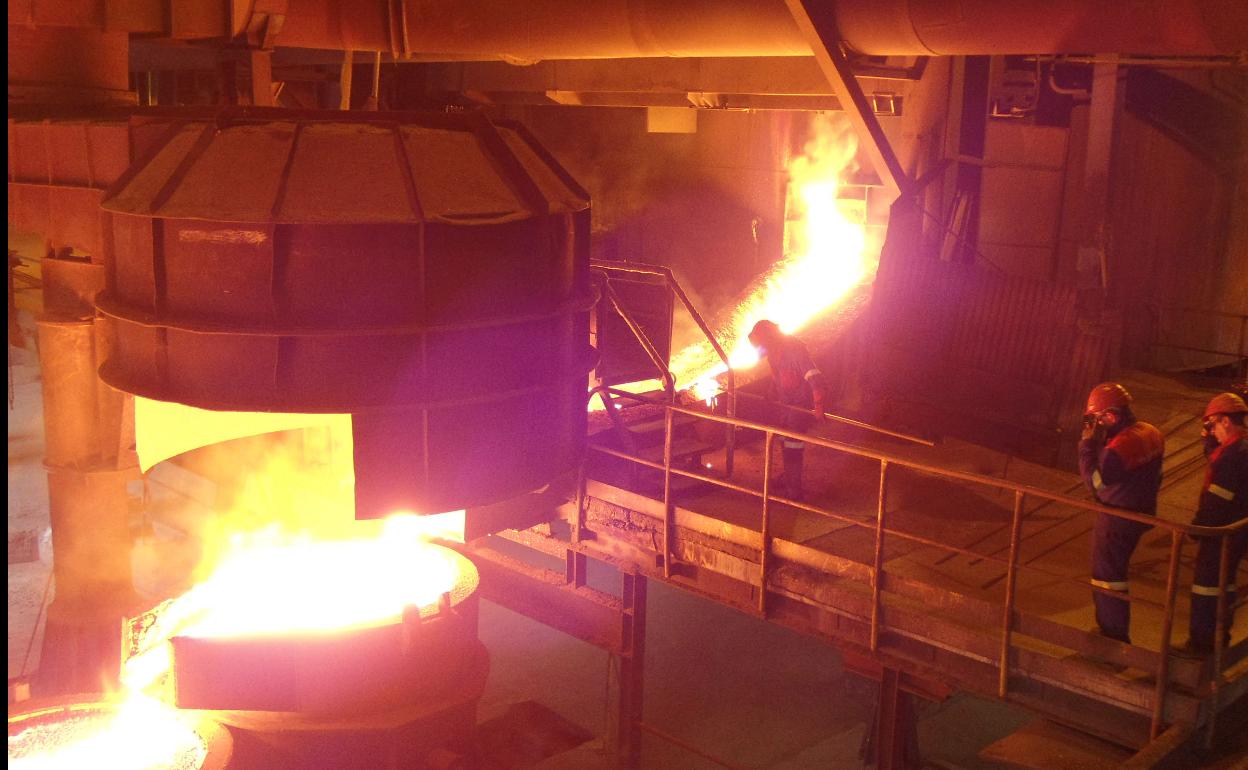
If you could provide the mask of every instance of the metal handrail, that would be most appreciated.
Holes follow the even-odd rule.
[[[971,554],[968,550],[886,527],[888,469],[894,465],[945,478],[956,479],[1014,493],[1009,555],[1006,559],[980,553],[974,556],[1007,563],[1006,597],[1003,606],[999,659],[998,696],[1008,698],[1016,581],[1019,570],[1065,578],[1043,569],[1018,562],[1022,520],[1026,515],[1026,497],[1033,496],[1073,507],[1089,513],[1101,513],[1170,531],[1171,544],[1165,602],[1142,602],[1163,610],[1163,629],[1156,674],[1156,686],[1149,734],[1153,739],[1162,733],[1165,699],[1169,689],[1168,674],[1171,637],[1176,606],[1178,574],[1183,541],[1189,537],[1221,537],[1223,554],[1229,547],[1230,538],[1248,527],[1248,518],[1220,528],[1179,523],[1114,508],[1028,485],[987,476],[948,469],[865,448],[734,417],[726,417],[669,404],[665,408],[665,447],[663,463],[657,463],[604,447],[592,445],[592,449],[664,472],[663,564],[665,577],[672,573],[675,520],[675,507],[671,492],[671,475],[698,480],[763,499],[762,540],[760,548],[759,613],[766,618],[766,598],[770,558],[770,502],[780,502],[858,527],[876,530],[871,570],[872,608],[870,620],[870,648],[877,651],[882,624],[883,540],[888,535],[955,552]],[[881,462],[876,521],[869,522],[770,494],[770,450],[778,436]],[[670,446],[673,418],[677,413],[764,433],[766,451],[762,491],[708,475],[672,467]],[[1228,614],[1224,599],[1218,609],[1210,698],[1215,709],[1222,674],[1223,635]],[[1219,578],[1220,595],[1224,597],[1229,567],[1224,559]],[[1212,741],[1216,710],[1206,728],[1205,741]],[[1142,601],[1128,596],[1128,601]]]
[[[670,269],[665,266],[640,263],[616,263],[597,260],[591,260],[590,267],[608,273],[612,271],[661,277],[665,285],[682,304],[711,346],[713,350],[726,368],[727,382],[726,392],[728,396],[727,409],[728,416],[735,417],[737,413],[737,393],[735,372],[729,361],[729,357],[700,313],[693,304]],[[725,465],[726,475],[731,476],[734,468],[735,442],[735,432],[730,427],[727,432]]]
[[[934,448],[936,442],[930,439],[887,429],[874,425],[824,411],[823,416],[827,419],[854,427]],[[805,414],[813,414],[811,410],[792,405],[772,402],[772,406],[788,411]],[[760,401],[770,401],[770,399],[752,393],[742,392],[740,396]]]
[[[613,308],[620,316],[634,335],[651,361],[660,372],[664,390],[670,401],[675,399],[675,380],[667,364],[663,360],[646,334],[623,306],[608,279],[604,284],[605,293]]]

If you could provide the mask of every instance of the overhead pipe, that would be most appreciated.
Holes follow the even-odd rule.
[[[235,2],[232,14],[220,13],[216,3],[192,0],[203,12],[192,22],[164,24],[166,0],[135,0],[124,9],[104,8],[103,0],[86,3],[94,12],[67,15],[65,0],[31,0],[10,7],[10,83],[14,64],[13,43],[22,28],[42,25],[138,33],[178,39],[248,38],[256,28],[273,30],[266,44],[295,48],[389,52],[397,57],[465,59],[505,59],[521,63],[547,59],[673,57],[810,56],[812,49],[782,0],[526,0],[285,0],[276,4]],[[1243,56],[1248,50],[1248,5],[1240,0],[1002,0],[810,0],[805,4],[812,17],[827,19],[837,38],[854,50],[869,55],[1070,54],[1118,53],[1151,56]]]
[[[395,54],[501,57],[523,62],[544,59],[749,56],[809,56],[812,50],[782,0],[690,0],[678,4],[665,0],[545,0],[517,3],[512,0],[403,0],[394,4],[375,0],[289,0],[277,45],[292,47],[388,51]],[[831,19],[839,37],[852,49],[869,55],[916,55],[1118,53],[1197,56],[1239,55],[1248,50],[1248,5],[1239,0],[1159,0],[1147,3],[1130,0],[891,0],[823,0],[819,17]]]

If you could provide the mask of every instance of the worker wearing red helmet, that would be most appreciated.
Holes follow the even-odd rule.
[[[1193,524],[1203,526],[1227,526],[1248,517],[1248,407],[1242,397],[1230,392],[1219,394],[1210,401],[1203,415],[1203,431],[1209,464]],[[1200,538],[1193,582],[1189,650],[1200,653],[1212,652],[1215,640],[1218,601],[1223,598],[1220,588],[1220,560],[1222,543],[1220,538]],[[1248,547],[1248,528],[1232,537],[1227,570],[1225,642],[1229,642],[1236,596],[1236,570]]]
[[[775,399],[782,404],[809,410],[805,413],[786,409],[780,424],[785,428],[795,432],[806,432],[815,420],[825,420],[824,405],[828,388],[824,376],[814,363],[805,345],[797,338],[784,334],[776,324],[769,320],[761,320],[755,324],[748,337],[750,342],[768,362],[772,374]],[[784,469],[783,486],[785,494],[791,499],[799,501],[803,499],[802,473],[805,442],[784,436],[781,440]]]
[[[1101,504],[1148,515],[1155,515],[1164,453],[1164,438],[1157,428],[1136,418],[1131,408],[1132,397],[1120,383],[1102,383],[1091,390],[1085,410],[1084,427],[1079,446],[1079,466],[1084,481]],[[1128,569],[1130,558],[1144,532],[1150,529],[1149,525],[1100,512],[1095,522],[1091,584],[1103,591],[1094,591],[1093,596],[1097,625],[1104,636],[1130,644],[1130,604],[1125,597],[1129,590]],[[1123,598],[1101,592],[1118,592]]]

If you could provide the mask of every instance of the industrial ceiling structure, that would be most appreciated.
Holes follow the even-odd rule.
[[[834,208],[850,212],[868,257],[835,298],[825,273],[804,280],[833,299],[802,322],[816,359],[838,370],[838,424],[928,448],[939,433],[1057,468],[1069,467],[1086,389],[1120,369],[1217,370],[1243,383],[1248,350],[1248,5],[1238,0],[1089,1],[869,0],[458,0],[25,0],[9,4],[10,341],[15,323],[14,274],[39,277],[38,346],[56,593],[47,615],[37,695],[45,699],[123,683],[125,665],[168,645],[170,704],[207,713],[198,767],[286,767],[471,767],[474,715],[489,666],[477,633],[477,598],[491,599],[620,657],[616,754],[621,767],[640,763],[647,580],[660,580],[838,646],[856,670],[881,682],[875,760],[881,768],[906,766],[907,694],[936,699],[961,690],[986,693],[1155,759],[1216,736],[1219,715],[1243,706],[1245,640],[1219,652],[1212,671],[1167,655],[1184,536],[1228,534],[1159,523],[1174,544],[1157,611],[1160,647],[1113,644],[1020,605],[1019,534],[1029,503],[1099,511],[1068,494],[962,472],[893,448],[813,440],[865,468],[873,496],[867,517],[785,499],[769,484],[772,445],[786,438],[751,408],[750,374],[729,355],[750,294],[785,282],[777,271],[795,252],[799,172],[835,146]],[[405,512],[464,515],[444,587],[328,639],[295,627],[263,635],[194,635],[176,623],[209,623],[176,599],[155,606],[131,581],[134,503],[127,486],[158,462],[188,450],[221,453],[222,487],[255,470],[225,440],[339,420],[350,440],[352,524]],[[885,534],[969,554],[974,548],[886,520],[888,487],[910,471],[983,486],[1011,498],[1000,537],[1001,571],[982,596],[886,569]],[[1151,682],[1088,678],[1044,651],[1058,646],[1149,671]],[[718,516],[675,490],[677,476],[751,497],[749,517]],[[808,514],[838,520],[862,536],[819,546],[784,529]],[[565,562],[566,575],[535,568],[483,546],[489,534]],[[85,699],[22,714],[14,730],[112,708]],[[587,558],[619,569],[617,596],[586,587]],[[665,438],[646,448],[622,405],[637,403]],[[760,464],[758,490],[733,471],[738,441]],[[615,387],[652,376],[659,382],[648,396]],[[673,308],[687,307],[693,322],[673,331]],[[683,397],[698,380],[723,392]],[[701,461],[722,451],[722,477]]]

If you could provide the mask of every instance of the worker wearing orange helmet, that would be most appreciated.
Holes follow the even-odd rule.
[[[1219,527],[1229,525],[1248,517],[1248,406],[1240,395],[1228,392],[1214,397],[1203,412],[1203,431],[1209,464],[1193,524],[1203,526]],[[1236,570],[1248,547],[1248,528],[1232,537],[1227,568],[1228,582],[1225,598],[1220,591],[1220,562],[1222,543],[1220,538],[1200,538],[1193,582],[1189,650],[1200,653],[1212,652],[1215,638],[1218,600],[1226,598],[1224,642],[1229,642],[1236,596]]]
[[[1079,451],[1079,468],[1084,481],[1102,505],[1155,516],[1161,478],[1164,438],[1157,428],[1136,418],[1131,408],[1132,398],[1122,384],[1107,382],[1094,387],[1088,396]],[[1102,635],[1130,644],[1130,604],[1127,600],[1129,560],[1143,533],[1150,529],[1150,525],[1099,512],[1095,523],[1092,562],[1092,586],[1103,590],[1093,592],[1096,620]],[[1122,598],[1104,592],[1120,593]]]
[[[775,323],[769,320],[761,320],[754,325],[748,337],[750,342],[768,362],[772,374],[774,395],[781,404],[809,411],[785,410],[780,424],[791,432],[806,432],[814,421],[825,420],[824,405],[828,388],[825,377],[814,363],[805,345],[797,338],[783,333]],[[805,442],[785,436],[781,439],[784,470],[783,489],[788,498],[799,501],[804,497],[802,478]]]

